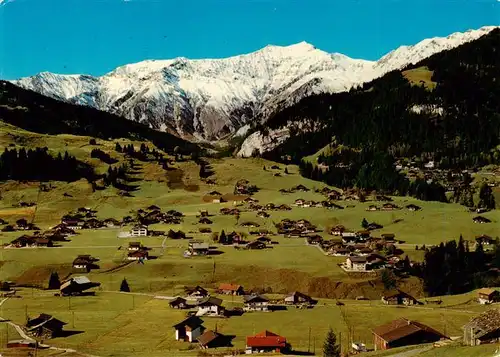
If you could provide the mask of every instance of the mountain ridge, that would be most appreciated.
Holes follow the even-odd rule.
[[[339,53],[327,53],[306,42],[301,42],[288,46],[269,45],[255,52],[221,59],[189,59],[182,57],[166,60],[148,60],[122,66],[100,77],[84,75],[59,75],[46,72],[12,81],[17,85],[57,99],[106,111],[143,123],[156,130],[169,132],[192,141],[215,141],[234,133],[246,124],[254,125],[265,121],[270,114],[311,94],[342,92],[379,77],[392,70],[402,68],[440,51],[458,46],[463,43],[475,40],[496,27],[491,26],[460,33],[455,33],[443,38],[426,39],[413,46],[402,46],[384,56],[378,61],[354,59]]]

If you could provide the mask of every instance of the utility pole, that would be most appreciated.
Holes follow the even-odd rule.
[[[74,313],[74,311],[72,311],[72,328],[75,328]]]
[[[311,327],[309,327],[308,340],[308,353],[310,353],[310,349],[311,335]]]

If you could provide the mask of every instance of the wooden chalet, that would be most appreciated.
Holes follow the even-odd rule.
[[[289,347],[286,338],[266,330],[257,334],[253,336],[247,336],[246,341],[246,347],[245,354],[262,353],[282,353],[286,352]]]
[[[464,332],[463,341],[465,345],[471,346],[475,346],[483,344],[497,343],[500,342],[500,309],[494,308],[483,313],[471,319],[463,328]]]
[[[367,265],[368,261],[366,256],[349,256],[346,261],[346,265],[349,270],[356,271],[366,271],[367,269]]]
[[[222,335],[216,332],[211,330],[206,330],[202,335],[197,338],[197,340],[201,349],[215,348],[220,346],[223,345],[222,340]]]
[[[263,242],[258,240],[255,240],[250,242],[245,245],[245,249],[255,250],[259,250],[264,249],[268,246]]]
[[[142,249],[142,244],[139,242],[129,242],[128,249],[128,251],[138,251]]]
[[[11,246],[18,248],[34,246],[35,242],[37,238],[35,236],[23,235],[11,241]]]
[[[410,204],[406,206],[406,209],[410,211],[417,211],[421,210],[421,207],[418,206],[414,204]]]
[[[269,309],[269,301],[266,297],[262,295],[252,294],[253,295],[248,295],[244,296],[244,310],[247,311],[268,311]]]
[[[313,304],[314,300],[309,296],[300,292],[296,291],[285,297],[285,304],[290,305]]]
[[[186,296],[192,298],[197,298],[197,299],[206,297],[210,295],[208,291],[205,289],[199,286],[195,286],[197,287],[187,287],[185,288]]]
[[[475,223],[482,224],[487,223],[491,223],[491,220],[485,217],[481,216],[477,216],[473,218],[473,222]]]
[[[219,293],[227,295],[244,295],[244,290],[242,286],[241,285],[225,283],[221,283],[219,286],[218,291]]]
[[[436,342],[442,339],[449,339],[448,337],[430,327],[416,321],[412,321],[404,318],[400,318],[389,323],[379,326],[372,330],[374,341],[375,350],[386,350],[391,348],[408,346],[427,343]]]
[[[141,249],[142,250],[129,251],[127,255],[127,260],[134,261],[141,261],[148,260],[149,258],[149,253],[147,250]]]
[[[169,306],[172,308],[177,309],[187,309],[190,307],[188,303],[187,305],[187,300],[181,297],[177,297],[175,298],[169,302]]]
[[[208,218],[209,217],[203,216],[205,217],[201,217],[198,222],[200,224],[213,224],[213,221]]]
[[[483,234],[475,237],[476,243],[482,244],[483,246],[487,246],[491,245],[496,244],[496,240],[488,235]]]
[[[496,290],[489,288],[482,288],[477,291],[478,301],[481,304],[489,304],[494,303],[500,301],[500,292]]]
[[[191,256],[197,256],[208,255],[209,251],[209,244],[203,241],[197,240],[191,240],[188,244],[188,251]]]
[[[414,305],[418,305],[419,301],[412,296],[400,290],[396,289],[387,292],[383,294],[381,299],[384,304],[389,305],[407,305],[405,306]]]
[[[180,341],[189,342],[193,342],[197,341],[197,338],[201,336],[205,329],[203,325],[203,320],[196,316],[191,316],[173,326],[175,330],[175,340]]]
[[[346,231],[346,230],[345,226],[341,225],[337,225],[331,229],[330,234],[336,236],[341,236],[344,231]]]
[[[53,247],[53,241],[49,238],[41,237],[39,237],[35,239],[34,245],[37,247]]]
[[[198,316],[219,316],[224,314],[225,309],[222,305],[222,299],[211,296],[208,296],[199,300],[198,299],[196,306],[198,310],[196,314]]]
[[[47,314],[41,313],[38,317],[34,318],[28,318],[25,328],[26,332],[32,336],[44,339],[49,339],[57,336],[61,334],[63,328],[66,323],[57,319],[52,316]]]
[[[78,255],[72,263],[73,271],[78,272],[88,272],[92,269],[97,268],[96,264],[94,263],[98,260],[90,255]]]
[[[143,236],[147,236],[148,234],[148,230],[147,226],[143,225],[135,225],[130,231],[130,236],[134,237]]]
[[[381,209],[385,211],[389,211],[401,209],[395,204],[393,203],[386,203],[384,204],[383,204]]]
[[[83,276],[78,276],[70,279],[62,283],[60,287],[60,292],[61,296],[71,296],[82,295],[86,291],[92,288],[99,287],[101,284],[97,282],[91,282],[87,277]]]

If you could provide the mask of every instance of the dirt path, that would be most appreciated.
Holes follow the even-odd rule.
[[[18,325],[0,316],[0,322],[5,322],[9,325],[13,327],[17,332],[24,340],[29,341],[33,343],[37,342],[36,340],[26,334],[22,328]],[[77,350],[65,348],[60,348],[51,346],[44,344],[39,344],[38,346],[42,348],[46,348],[51,350],[60,351],[64,353],[77,353],[83,355],[81,356],[90,357],[99,357],[99,356],[78,352]],[[0,301],[0,306],[1,306],[10,298],[4,298],[4,299]]]

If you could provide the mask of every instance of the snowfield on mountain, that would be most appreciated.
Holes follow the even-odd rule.
[[[443,38],[426,39],[413,46],[403,46],[389,53],[377,61],[353,59],[341,54],[324,52],[305,42],[283,47],[271,45],[253,53],[221,59],[207,59],[193,60],[182,58],[167,60],[149,60],[119,67],[113,71],[100,77],[85,75],[62,75],[45,72],[11,82],[17,85],[63,101],[92,107],[117,114],[148,125],[154,129],[170,132],[192,141],[216,141],[235,133],[243,126],[265,121],[271,113],[297,102],[303,97],[316,93],[331,93],[345,91],[356,85],[372,80],[388,72],[415,63],[436,53],[476,39],[489,32],[496,27],[491,26],[456,34]],[[255,134],[241,154],[251,153],[261,141]]]

